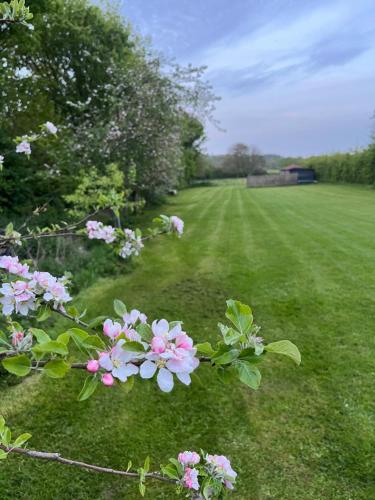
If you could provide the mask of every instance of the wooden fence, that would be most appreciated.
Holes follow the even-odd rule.
[[[298,183],[298,173],[281,173],[283,174],[259,175],[254,176],[250,175],[247,178],[247,187],[253,188],[254,187],[280,186],[290,185],[294,185]]]

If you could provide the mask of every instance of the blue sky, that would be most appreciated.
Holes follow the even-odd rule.
[[[307,155],[349,150],[367,145],[375,126],[373,118],[375,106],[375,0],[121,0],[121,11],[143,35],[150,36],[154,47],[183,64],[208,65],[207,76],[222,99],[217,106],[216,116],[225,132],[208,124],[206,148],[211,153],[223,153],[235,142],[244,142],[257,146],[265,153],[277,153],[285,155]]]

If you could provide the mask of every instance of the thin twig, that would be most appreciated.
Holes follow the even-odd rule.
[[[74,466],[99,473],[106,473],[136,479],[140,477],[137,472],[132,472],[103,467],[79,461],[67,459],[63,457],[58,453],[52,452],[43,452],[34,450],[30,450],[22,448],[12,448],[0,444],[0,449],[1,449],[8,453],[17,453],[32,458],[57,462],[66,465]],[[158,472],[145,473],[145,478],[153,479],[170,483],[177,484],[177,481],[163,476]]]

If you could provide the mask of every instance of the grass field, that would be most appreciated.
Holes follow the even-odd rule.
[[[14,430],[33,432],[32,448],[60,452],[69,457],[120,468],[125,466],[130,458],[137,465],[149,454],[156,467],[181,450],[203,448],[212,452],[227,454],[240,475],[236,499],[339,499],[375,499],[374,469],[375,295],[375,191],[363,188],[322,185],[247,190],[242,183],[226,182],[214,187],[204,187],[184,191],[163,210],[180,215],[186,221],[186,234],[182,240],[160,239],[149,244],[134,271],[119,279],[106,279],[81,294],[81,300],[90,303],[90,314],[111,313],[113,298],[121,298],[128,306],[135,306],[154,318],[182,319],[186,329],[197,342],[216,338],[216,322],[224,320],[225,299],[236,298],[251,305],[263,336],[269,341],[288,338],[298,345],[302,354],[302,365],[298,368],[288,359],[271,358],[262,365],[263,383],[257,393],[239,385],[222,386],[207,366],[198,369],[202,382],[187,388],[179,384],[170,395],[161,394],[155,384],[139,381],[128,396],[119,389],[102,389],[89,401],[79,404],[76,399],[84,374],[75,373],[59,382],[33,377],[1,393],[0,408]],[[136,485],[123,480],[14,456],[0,466],[0,496],[2,500],[129,499],[138,498]],[[146,499],[176,499],[175,492],[168,486],[150,483]]]

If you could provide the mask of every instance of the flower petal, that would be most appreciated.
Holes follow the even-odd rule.
[[[152,378],[153,377],[155,373],[157,368],[156,364],[152,362],[147,360],[141,365],[140,370],[140,374],[141,378],[146,379]]]
[[[173,376],[171,372],[165,368],[161,368],[158,373],[157,380],[160,389],[164,392],[170,392],[173,388],[174,383],[173,380]]]
[[[184,384],[186,385],[190,385],[191,381],[191,378],[189,374],[187,373],[176,373],[177,378]]]

